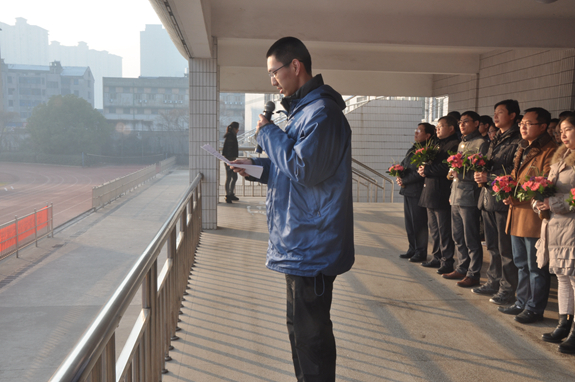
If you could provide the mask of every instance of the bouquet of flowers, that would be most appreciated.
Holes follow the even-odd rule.
[[[575,188],[574,188],[570,190],[569,198],[565,200],[568,202],[571,211],[575,210]]]
[[[466,168],[468,164],[468,158],[464,153],[447,151],[449,156],[443,163],[447,163],[449,166],[449,172],[446,179],[452,180],[451,171],[458,173],[464,173]]]
[[[517,187],[516,196],[519,201],[524,201],[532,199],[539,201],[544,201],[544,199],[554,195],[556,191],[555,185],[543,176],[527,176],[525,182],[519,187]],[[549,210],[544,210],[539,212],[539,216],[542,220],[551,218]]]
[[[480,153],[475,153],[477,154],[472,154],[467,157],[467,169],[472,171],[479,172],[485,172],[487,169],[489,162],[486,157],[482,154]]]
[[[404,170],[405,170],[403,166],[400,164],[394,164],[385,172],[392,176],[397,177],[403,177]]]
[[[416,165],[416,167],[427,164],[431,163],[435,158],[439,150],[437,146],[430,142],[428,142],[424,147],[420,144],[416,143],[416,149],[411,159],[411,163]]]
[[[512,176],[508,175],[501,176],[497,176],[491,184],[492,190],[492,195],[496,197],[496,200],[499,201],[506,199],[510,196],[514,194],[518,183]]]

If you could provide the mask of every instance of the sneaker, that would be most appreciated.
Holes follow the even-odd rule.
[[[232,195],[228,198],[231,199],[233,201],[239,201],[239,197],[238,199],[235,195]]]
[[[496,295],[489,299],[489,301],[495,304],[500,305],[510,305],[514,303],[515,301],[515,296],[507,292],[500,292],[496,294]]]
[[[517,315],[523,312],[524,310],[524,308],[520,306],[516,303],[514,304],[506,307],[502,306],[498,308],[499,312],[501,312],[505,314],[513,315]]]
[[[483,285],[479,287],[475,288],[474,287],[471,291],[475,294],[489,295],[493,296],[494,295],[498,292],[498,288],[494,288],[493,286],[486,284]]]

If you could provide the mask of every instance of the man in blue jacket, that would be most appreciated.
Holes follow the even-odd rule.
[[[333,284],[336,276],[349,270],[354,262],[351,155],[351,129],[342,111],[346,105],[340,94],[324,83],[321,75],[312,76],[311,57],[305,45],[294,37],[285,37],[274,43],[267,52],[267,67],[271,82],[284,96],[281,102],[288,114],[288,123],[284,131],[261,115],[258,124],[257,142],[269,157],[250,160],[238,160],[232,163],[252,163],[264,166],[264,172],[259,181],[268,185],[266,204],[268,227],[270,233],[266,267],[285,274],[287,285],[287,324],[297,381],[335,381],[336,349],[330,316]],[[247,176],[243,170],[236,168],[240,175]]]

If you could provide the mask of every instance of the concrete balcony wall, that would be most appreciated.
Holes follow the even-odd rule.
[[[465,75],[434,75],[433,92],[434,96],[449,95],[449,109],[458,111],[475,110],[481,114],[492,115],[495,103],[509,98],[518,100],[522,110],[536,106],[546,108],[555,118],[562,111],[575,108],[575,91],[574,84],[575,62],[575,49],[523,49],[519,50],[498,50],[481,55],[479,73],[473,76]]]
[[[423,118],[424,108],[424,97],[417,100],[389,100],[381,99],[372,101],[346,115],[352,129],[352,149],[353,157],[382,174],[394,163],[399,163],[404,157],[408,149],[413,145],[414,131]],[[367,201],[367,192],[365,188],[360,187],[360,201]],[[403,199],[399,195],[399,188],[396,184],[395,190],[394,201],[400,203]],[[354,184],[354,201],[357,201],[357,189]],[[386,182],[386,189],[390,185]],[[386,190],[386,196],[390,192]]]

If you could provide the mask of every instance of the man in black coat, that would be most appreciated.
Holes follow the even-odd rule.
[[[448,151],[456,151],[459,143],[456,133],[458,126],[458,121],[448,115],[439,119],[436,130],[439,152],[431,164],[420,166],[418,172],[425,180],[419,203],[421,207],[427,208],[429,233],[433,241],[433,258],[427,263],[421,265],[429,267],[440,265],[436,273],[445,274],[453,271],[454,244],[451,229],[451,208],[449,200],[451,181],[447,179],[448,165],[442,162],[448,158]]]
[[[509,207],[501,201],[497,202],[492,194],[491,183],[496,176],[505,175],[510,175],[513,168],[514,155],[522,138],[517,123],[520,112],[519,103],[515,100],[504,100],[495,105],[494,117],[495,125],[499,130],[490,144],[487,156],[492,166],[490,172],[475,173],[475,181],[486,184],[481,193],[477,207],[481,210],[484,223],[486,244],[491,256],[491,261],[487,273],[488,282],[480,287],[472,289],[473,293],[493,296],[489,301],[499,305],[511,305],[515,300],[515,294],[518,278],[518,271],[513,261],[511,239],[505,231]]]
[[[425,179],[417,173],[417,167],[411,161],[417,145],[425,146],[435,135],[435,127],[428,123],[420,123],[415,131],[414,137],[415,143],[407,152],[405,157],[400,164],[404,167],[403,176],[396,179],[397,183],[401,188],[399,193],[404,197],[404,219],[409,246],[408,251],[404,254],[400,255],[401,258],[409,258],[409,262],[423,262],[427,260],[428,235],[427,218],[427,209],[418,205]]]

